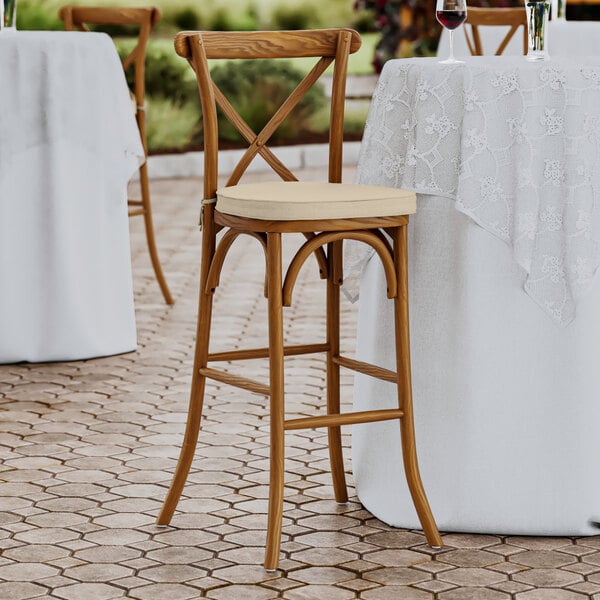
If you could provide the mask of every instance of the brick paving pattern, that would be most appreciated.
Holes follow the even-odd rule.
[[[150,269],[140,219],[131,223],[139,350],[134,353],[80,362],[0,366],[0,600],[55,598],[70,600],[110,600],[116,598],[175,600],[203,597],[218,600],[351,600],[573,600],[600,599],[600,538],[537,538],[450,534],[444,536],[445,548],[436,552],[428,548],[420,532],[389,528],[362,509],[351,488],[351,503],[339,507],[333,499],[324,430],[287,433],[287,473],[281,572],[268,574],[262,568],[268,473],[268,414],[264,397],[213,383],[208,384],[207,408],[196,459],[171,527],[157,528],[155,519],[167,489],[178,454],[186,413],[196,310],[200,236],[196,227],[201,183],[197,180],[152,182],[160,253],[177,305],[166,308]],[[265,342],[262,290],[262,249],[250,237],[239,244],[228,259],[217,297],[213,349],[240,345],[248,338],[258,346]],[[316,267],[312,264],[303,272],[295,293],[295,308],[287,309],[286,333],[294,344],[323,336],[324,283],[315,277]],[[306,415],[323,409],[324,363],[319,356],[289,359],[287,372],[288,412]],[[352,350],[357,308],[345,302],[343,347]],[[267,380],[266,364],[255,361],[243,365],[247,375]],[[352,378],[346,375],[343,384],[344,404],[351,404]],[[347,451],[347,467],[352,486],[350,457]],[[343,437],[348,451],[351,438]]]

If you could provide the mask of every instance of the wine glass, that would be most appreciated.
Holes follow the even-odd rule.
[[[437,0],[436,9],[436,17],[439,23],[449,31],[449,46],[450,50],[448,59],[446,59],[439,62],[443,64],[457,64],[465,62],[455,59],[453,51],[453,31],[465,21],[467,14],[466,0]]]

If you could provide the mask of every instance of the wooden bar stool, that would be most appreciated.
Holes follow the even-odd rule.
[[[207,377],[270,397],[270,480],[265,569],[276,570],[279,560],[284,488],[284,431],[327,426],[335,498],[340,503],[348,500],[343,463],[340,426],[399,418],[406,477],[428,542],[437,548],[442,543],[419,475],[414,434],[411,391],[407,289],[407,217],[417,209],[415,193],[386,187],[341,184],[342,142],[347,56],[360,47],[360,35],[348,28],[312,31],[266,32],[185,32],[178,34],[174,43],[178,54],[188,59],[198,78],[205,134],[203,219],[199,312],[189,412],[185,436],[174,478],[157,523],[166,526],[173,515],[192,462],[199,431],[205,385]],[[340,286],[342,282],[342,244],[344,239],[360,240],[375,248],[386,271],[389,297],[394,299],[396,320],[397,373],[340,355]],[[269,347],[209,353],[209,343],[213,297],[226,254],[238,235],[251,235],[263,245],[266,257]],[[313,57],[320,59],[258,135],[252,131],[210,78],[208,58],[241,59],[296,58]],[[329,175],[327,183],[300,182],[266,145],[273,132],[331,63],[335,63],[331,106]],[[327,279],[327,333],[325,342],[284,347],[282,307],[291,305],[293,287],[300,268],[311,255],[315,255],[323,278]],[[325,351],[327,368],[327,415],[288,419],[284,415],[284,356],[298,355]],[[340,414],[339,372],[342,366],[398,384],[399,408]],[[250,145],[224,187],[217,190],[217,104]],[[268,385],[207,366],[211,360],[229,361],[268,357],[271,375]],[[252,159],[260,154],[284,181],[250,184],[237,184]],[[283,277],[281,239],[283,233],[301,233],[307,238],[291,261]]]
[[[133,63],[134,73],[134,95],[136,121],[139,129],[144,151],[147,156],[145,89],[145,63],[147,42],[153,28],[160,18],[160,11],[154,7],[138,8],[75,6],[63,6],[59,12],[59,16],[64,23],[67,32],[76,28],[82,31],[89,31],[88,25],[128,25],[137,26],[139,34],[137,44],[123,62],[125,72]],[[149,188],[147,160],[139,168],[141,199],[128,199],[129,217],[143,216],[148,247],[151,261],[156,278],[166,303],[172,305],[174,301],[162,269],[156,245]]]
[[[528,37],[526,12],[524,7],[516,8],[488,8],[468,7],[467,14],[467,18],[464,27],[465,36],[471,55],[484,55],[479,32],[479,26],[505,26],[510,27],[494,54],[501,55],[512,38],[519,28],[523,27],[523,54],[527,55],[528,49]]]

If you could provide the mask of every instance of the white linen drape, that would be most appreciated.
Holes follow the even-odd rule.
[[[509,248],[456,209],[448,198],[417,195],[418,210],[409,224],[409,275],[412,367],[417,446],[422,477],[436,521],[442,531],[528,535],[598,535],[590,520],[600,520],[599,422],[600,282],[597,277],[588,293],[579,301],[577,318],[566,328],[557,327],[523,291],[524,273],[512,258]],[[352,431],[353,467],[358,498],[376,517],[393,526],[420,528],[405,481],[397,422],[358,425]],[[360,293],[357,348],[357,358],[394,369],[392,301],[386,299],[384,276],[376,256],[366,266]],[[396,408],[397,392],[391,384],[355,374],[354,409]]]
[[[120,62],[111,39],[104,34],[53,32],[19,32],[0,35],[0,234],[0,362],[64,360],[86,358],[134,350],[136,346],[126,195],[127,182],[144,155]]]
[[[600,57],[530,64],[522,58],[469,58],[465,66],[445,67],[432,60],[391,61],[385,68],[373,101],[358,166],[358,182],[411,188],[418,191],[417,210],[409,226],[410,322],[417,444],[424,483],[440,530],[525,535],[593,535],[599,531],[589,523],[600,520],[600,476],[596,464],[600,449],[599,423],[600,285],[597,277],[599,222]],[[403,474],[398,425],[392,422],[359,426],[353,433],[353,464],[358,498],[374,515],[393,526],[419,527]],[[346,281],[349,295],[361,273],[357,358],[393,369],[392,315],[379,262],[357,246],[348,244],[347,257],[354,270]],[[357,410],[396,407],[396,392],[392,385],[356,374],[354,403]]]

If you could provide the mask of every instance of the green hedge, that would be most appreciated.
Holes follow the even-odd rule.
[[[202,132],[200,111],[194,103],[176,103],[167,98],[157,97],[147,97],[147,136],[148,146],[151,152],[160,152],[180,150],[198,145]]]
[[[146,59],[146,93],[150,96],[169,99],[174,103],[196,102],[198,98],[197,86],[195,76],[187,62],[176,54],[171,40],[152,40],[148,45]],[[135,44],[135,40],[115,38],[115,45],[122,60],[130,53]],[[133,68],[130,68],[126,74],[128,83],[133,89]]]

